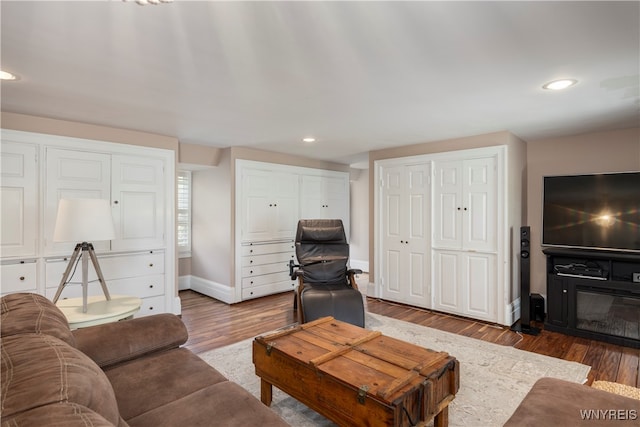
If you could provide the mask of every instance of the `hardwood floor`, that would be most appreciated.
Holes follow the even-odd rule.
[[[510,328],[389,302],[367,298],[368,311],[405,321],[524,350],[585,364],[592,367],[589,377],[589,383],[595,380],[605,380],[640,387],[640,350],[543,330],[538,336],[521,334],[510,330]],[[192,291],[181,291],[182,319],[189,332],[189,339],[185,346],[196,353],[200,353],[237,342],[296,322],[292,307],[293,292],[285,293],[229,305]]]

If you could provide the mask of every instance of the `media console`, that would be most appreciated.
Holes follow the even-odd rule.
[[[547,315],[544,329],[636,348],[640,348],[640,263],[640,254],[574,249],[547,248],[542,251],[547,256]]]

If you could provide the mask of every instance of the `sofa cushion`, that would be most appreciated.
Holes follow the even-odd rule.
[[[168,313],[154,315],[78,329],[73,331],[77,348],[94,360],[99,366],[103,368],[129,360],[138,358],[150,353],[177,348],[188,340],[188,333],[184,324],[178,316]]]
[[[287,426],[286,422],[247,391],[235,383],[227,381],[215,384],[185,396],[177,400],[128,420],[130,427],[159,427],[188,426],[192,427],[227,426],[245,426],[278,427]]]
[[[640,401],[599,390],[584,385],[553,378],[542,378],[537,381],[510,418],[503,426],[508,427],[570,426],[637,426],[640,409]]]
[[[118,425],[120,417],[113,389],[103,371],[89,358],[81,352],[59,339],[49,335],[37,334],[22,334],[3,337],[1,357],[2,409],[3,419],[45,405],[62,402],[70,402],[84,406],[96,412],[114,425]]]
[[[104,370],[111,383],[116,395],[121,416],[128,422],[132,418],[170,403],[194,392],[214,384],[228,381],[225,377],[197,356],[185,348],[180,348],[150,355],[113,366]],[[189,423],[182,423],[176,425],[189,425]],[[196,411],[200,409],[189,409],[189,411]]]
[[[6,426],[33,427],[40,427],[44,426],[51,427],[114,427],[114,425],[95,412],[81,405],[67,402],[62,402],[35,408],[17,415],[9,419],[3,419]],[[125,427],[128,425],[122,421],[119,427]]]
[[[0,299],[1,321],[1,336],[3,337],[23,333],[34,333],[50,335],[60,339],[75,347],[75,339],[69,327],[67,319],[57,306],[43,296],[31,293],[18,293],[5,295]]]

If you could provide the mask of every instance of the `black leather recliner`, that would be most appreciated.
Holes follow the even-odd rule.
[[[297,278],[299,283],[295,305],[298,309],[300,323],[306,323],[327,316],[359,326],[364,328],[364,307],[362,295],[358,290],[355,281],[355,274],[363,273],[359,269],[347,269],[349,249],[342,221],[338,219],[305,219],[298,222],[295,244],[298,265],[290,261],[290,271],[292,279]]]

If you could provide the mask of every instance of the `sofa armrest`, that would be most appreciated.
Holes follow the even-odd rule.
[[[76,342],[76,347],[90,357],[102,368],[126,361],[138,358],[146,354],[178,347],[186,342],[188,338],[187,329],[179,317],[173,314],[165,313],[78,329],[73,331]]]

